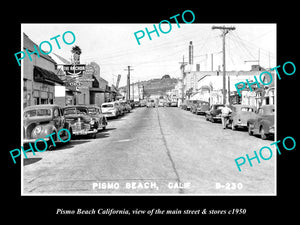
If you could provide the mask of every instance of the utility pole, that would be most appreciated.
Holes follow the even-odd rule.
[[[225,61],[226,63],[225,56],[225,37],[227,33],[231,30],[235,30],[235,27],[216,26],[212,26],[212,29],[218,29],[222,30],[223,47],[223,104],[226,104],[226,68]],[[228,93],[229,95],[231,94],[229,93]]]
[[[181,65],[181,67],[180,67],[182,70],[182,90],[181,103],[183,103],[184,99],[184,71],[185,67],[187,64],[187,62],[184,62],[184,54],[183,56],[183,61],[178,63],[182,64]]]
[[[130,69],[131,65],[130,67],[129,65],[127,69],[123,69],[128,71],[127,80],[127,89],[126,100],[129,100],[130,102],[130,71],[134,69]]]

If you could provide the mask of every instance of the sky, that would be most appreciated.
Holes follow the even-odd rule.
[[[153,24],[138,23],[122,24],[116,24],[112,23],[106,24],[21,24],[22,31],[28,35],[30,39],[38,45],[43,41],[48,41],[52,44],[53,52],[69,60],[71,56],[71,49],[74,45],[78,45],[82,49],[81,60],[81,64],[87,64],[91,62],[96,62],[100,67],[100,76],[106,80],[111,84],[116,82],[118,73],[121,75],[120,87],[126,85],[127,67],[131,65],[131,82],[143,81],[155,78],[160,78],[166,74],[176,78],[182,77],[179,62],[183,61],[183,55],[186,63],[188,60],[188,50],[190,41],[193,41],[194,51],[194,64],[200,64],[200,70],[204,71],[211,70],[211,54],[213,54],[213,70],[217,70],[219,65],[222,70],[222,43],[221,30],[212,29],[212,26],[233,26],[237,29],[229,32],[226,36],[226,70],[251,70],[251,64],[257,64],[257,62],[244,62],[251,60],[256,60],[260,59],[260,65],[265,68],[276,67],[276,24],[202,24],[198,23],[186,24],[182,22],[179,29],[176,23],[171,23],[171,31],[165,34],[159,31],[158,24],[155,24],[159,33],[159,38],[155,32],[151,33],[152,41],[148,38],[145,28],[152,32],[153,28]],[[72,31],[75,35],[76,39],[73,45],[68,45],[63,42],[62,35],[67,31]],[[145,36],[139,40],[141,44],[139,45],[133,33],[141,30],[145,31]],[[61,49],[58,48],[54,40],[49,39],[58,35],[61,35],[58,39]],[[161,29],[165,31],[169,30],[169,24],[163,23]],[[46,52],[48,49],[46,43],[43,47]],[[66,38],[71,38],[67,34]]]

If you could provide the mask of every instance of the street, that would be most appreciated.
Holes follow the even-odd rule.
[[[275,184],[276,174],[275,168],[276,154],[271,159],[258,164],[256,159],[252,160],[253,167],[250,167],[248,162],[241,166],[242,171],[239,172],[234,160],[246,154],[250,157],[254,156],[253,150],[258,151],[261,147],[270,145],[274,140],[263,140],[257,137],[248,135],[247,131],[223,129],[221,123],[212,123],[205,120],[204,116],[194,114],[176,107],[164,107],[144,108],[136,108],[122,118],[109,120],[106,130],[98,132],[96,138],[81,137],[64,144],[60,144],[51,151],[28,153],[28,159],[23,160],[23,194],[33,195],[38,194],[75,194],[120,194],[164,194],[231,195],[255,195],[259,194],[272,195],[276,194]]]

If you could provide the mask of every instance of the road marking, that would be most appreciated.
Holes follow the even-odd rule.
[[[133,140],[131,139],[125,139],[116,141],[117,142],[127,142]]]

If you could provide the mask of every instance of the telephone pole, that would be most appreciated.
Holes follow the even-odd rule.
[[[130,67],[129,65],[127,69],[123,69],[128,71],[127,80],[127,87],[126,100],[129,100],[130,102],[130,71],[134,69],[130,69],[131,65]]]
[[[212,29],[218,29],[222,30],[223,47],[223,104],[227,103],[226,102],[226,68],[225,61],[226,63],[225,58],[225,37],[227,33],[231,30],[235,30],[235,27],[216,26],[212,26]],[[228,96],[230,96],[230,93],[228,93]]]
[[[180,67],[182,70],[182,90],[181,101],[181,105],[183,103],[184,99],[184,71],[185,67],[187,64],[187,62],[184,62],[184,54],[183,57],[183,61],[178,63],[182,64],[181,65],[181,67]]]

